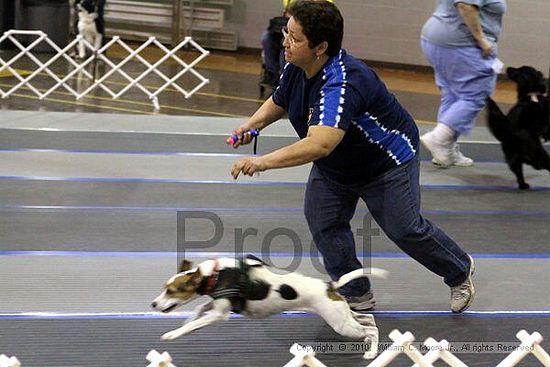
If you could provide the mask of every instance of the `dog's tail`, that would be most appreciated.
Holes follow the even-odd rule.
[[[514,133],[513,128],[508,118],[500,109],[496,102],[490,98],[487,98],[487,123],[490,130],[495,137],[497,139],[502,142],[509,141],[513,137]]]
[[[371,268],[367,269],[359,269],[349,272],[341,277],[336,281],[332,283],[335,288],[340,288],[351,281],[358,278],[372,276],[379,278],[387,278],[389,272],[383,269],[375,268]]]

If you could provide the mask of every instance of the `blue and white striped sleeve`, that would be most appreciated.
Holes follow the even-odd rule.
[[[347,130],[353,117],[357,98],[358,98],[353,88],[348,84],[345,67],[342,62],[335,69],[333,66],[330,70],[326,70],[323,77],[326,81],[319,93],[319,98],[313,109],[308,125],[318,125],[329,126]]]

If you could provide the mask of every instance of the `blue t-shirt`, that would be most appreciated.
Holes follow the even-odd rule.
[[[432,43],[444,47],[461,47],[472,46],[476,47],[477,43],[468,27],[456,7],[458,3],[464,3],[478,7],[481,26],[486,37],[493,43],[497,43],[502,30],[502,23],[503,15],[507,9],[507,5],[506,0],[437,0],[436,10],[424,25],[422,31],[422,37]]]
[[[341,50],[337,56],[330,58],[322,70],[311,78],[307,79],[303,70],[291,64],[286,64],[281,76],[279,84],[272,97],[274,102],[287,110],[289,119],[300,138],[306,138],[309,126],[320,125],[335,127],[346,131],[344,137],[331,154],[314,162],[326,177],[342,184],[366,183],[373,178],[412,159],[418,150],[419,137],[417,127],[413,119],[386,87],[373,70],[364,63]]]

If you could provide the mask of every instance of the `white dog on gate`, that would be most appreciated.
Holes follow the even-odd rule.
[[[103,35],[100,33],[98,31],[96,20],[99,15],[95,12],[90,12],[84,8],[80,3],[78,6],[78,31],[82,38],[91,44],[94,48],[94,50],[98,50],[101,47],[103,39]],[[79,58],[84,58],[86,55],[86,48],[84,42],[81,40],[78,44],[78,54]]]
[[[343,297],[336,290],[354,279],[367,276],[366,269],[358,269],[343,276],[336,282],[328,282],[295,273],[277,274],[266,264],[259,259],[250,255],[243,259],[221,258],[204,261],[193,269],[191,262],[184,260],[180,268],[181,272],[171,277],[164,286],[164,290],[152,303],[152,307],[159,311],[168,312],[202,295],[206,295],[213,299],[196,308],[192,317],[186,321],[182,327],[166,333],[162,336],[162,340],[172,340],[213,323],[228,320],[231,311],[255,318],[263,318],[285,311],[295,310],[312,312],[319,315],[338,333],[349,338],[360,339],[370,342],[370,347],[364,356],[365,360],[376,357],[378,344],[378,330],[372,315],[353,312]],[[386,270],[372,268],[367,274],[385,278]]]

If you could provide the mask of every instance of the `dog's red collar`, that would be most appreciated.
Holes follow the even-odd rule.
[[[208,277],[205,290],[204,289],[204,294],[208,295],[212,292],[216,285],[219,273],[219,263],[218,259],[213,259],[214,263],[214,264],[211,275]]]

